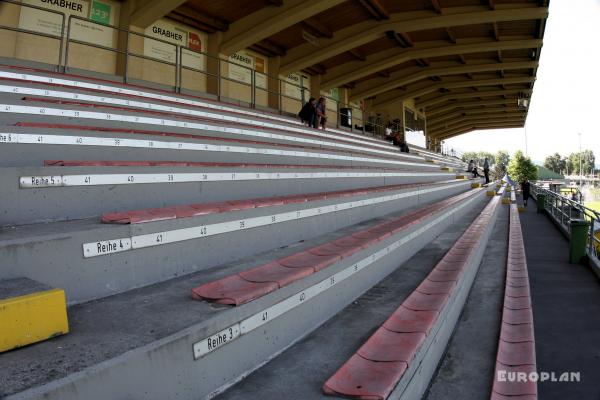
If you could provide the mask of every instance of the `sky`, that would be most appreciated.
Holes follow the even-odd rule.
[[[600,154],[600,0],[551,0],[549,15],[546,26],[540,62],[525,128],[476,131],[446,140],[447,145],[465,151],[490,151],[507,150],[512,154],[517,150],[525,151],[527,135],[527,152],[533,161],[543,161],[546,156],[558,152],[564,156],[579,151],[579,133],[581,133],[581,149],[591,149],[596,156],[598,166]]]

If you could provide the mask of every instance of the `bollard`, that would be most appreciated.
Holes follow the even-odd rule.
[[[572,264],[579,264],[582,258],[586,255],[587,239],[590,226],[589,222],[583,219],[571,219],[570,222],[571,235],[570,236],[570,241],[569,262]]]
[[[539,193],[538,192],[536,201],[537,203],[537,212],[539,213],[543,213],[545,206],[545,198],[546,198],[545,194]]]

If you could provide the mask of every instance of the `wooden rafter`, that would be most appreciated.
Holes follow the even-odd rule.
[[[357,49],[352,49],[347,52],[359,61],[364,61],[366,60],[366,56]]]
[[[360,4],[365,8],[374,19],[379,20],[389,19],[390,15],[383,5],[377,0],[359,0]]]
[[[333,38],[333,32],[327,27],[319,21],[314,18],[308,18],[303,21],[302,24],[306,30],[310,33],[316,36],[320,37]]]

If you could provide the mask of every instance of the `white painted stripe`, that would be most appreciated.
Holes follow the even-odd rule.
[[[267,128],[285,130],[300,133],[309,133],[304,129],[284,126],[272,123],[259,121],[253,119],[236,117],[208,112],[138,101],[65,92],[61,91],[39,89],[23,87],[0,85],[0,93],[7,93],[40,96],[108,104],[112,106],[125,106],[149,110],[182,114],[188,116],[197,117],[236,123],[257,125]],[[350,145],[338,142],[309,139],[304,139],[282,134],[274,138],[285,140],[302,142],[317,145],[323,145],[385,155],[399,157],[399,150],[382,150],[366,148],[362,146]],[[261,137],[264,135],[258,135],[255,130],[237,128],[243,136]],[[211,125],[206,122],[206,129],[222,131],[223,125]],[[422,161],[422,157],[406,154],[401,155],[406,158]],[[364,144],[363,140],[344,138],[350,142]]]
[[[20,188],[70,187],[76,186],[124,185],[139,184],[174,183],[201,182],[238,181],[263,180],[322,179],[400,177],[452,177],[453,173],[421,172],[233,172],[211,173],[207,172],[191,173],[181,173],[172,172],[168,173],[149,173],[115,174],[65,175],[41,176],[23,176],[19,178]]]
[[[440,168],[430,164],[418,164],[402,161],[355,156],[341,155],[315,152],[286,150],[271,148],[267,148],[199,143],[169,141],[133,139],[121,137],[104,138],[100,137],[41,134],[42,135],[0,132],[0,143],[15,144],[58,145],[68,145],[114,147],[122,147],[137,148],[202,151],[236,153],[257,154],[283,156],[341,160],[396,165],[405,165],[436,168]]]
[[[407,192],[398,193],[365,199],[310,208],[251,218],[222,222],[213,224],[189,227],[140,235],[131,236],[131,247],[114,249],[110,247],[109,252],[105,252],[103,247],[98,246],[98,242],[83,243],[83,254],[85,258],[100,256],[113,253],[162,245],[238,231],[316,216],[377,204],[444,190],[464,184],[459,182],[432,188],[420,189]]]
[[[125,95],[129,95],[170,102],[219,110],[279,121],[294,125],[302,125],[299,121],[272,114],[258,112],[200,100],[194,100],[138,90],[99,84],[88,82],[21,73],[16,73],[5,71],[0,71],[0,77],[17,80],[22,80],[40,83],[47,83],[79,88],[110,92]],[[328,129],[328,130],[342,135],[361,139],[363,141],[369,141],[371,145],[389,149],[391,145],[386,144],[376,139],[336,129]],[[305,133],[315,133],[314,130],[305,129]],[[325,133],[316,133],[327,137]]]
[[[225,329],[198,342],[193,344],[193,355],[196,360],[214,351],[233,340],[266,324],[306,302],[362,270],[371,266],[378,260],[419,236],[451,215],[465,207],[478,198],[476,195],[456,205],[450,210],[442,214],[426,224],[407,235],[404,235],[398,240],[337,273],[332,275],[317,283],[251,316],[236,323]],[[222,338],[230,332],[233,334]]]

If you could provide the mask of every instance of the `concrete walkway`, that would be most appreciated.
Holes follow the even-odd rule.
[[[557,380],[562,372],[580,372],[580,382],[539,382],[538,387],[539,398],[544,400],[567,399],[596,400],[600,398],[600,284],[596,276],[589,267],[568,264],[569,243],[546,215],[535,213],[535,203],[531,202],[525,212],[520,214],[530,279],[532,297],[538,372],[554,372]]]

